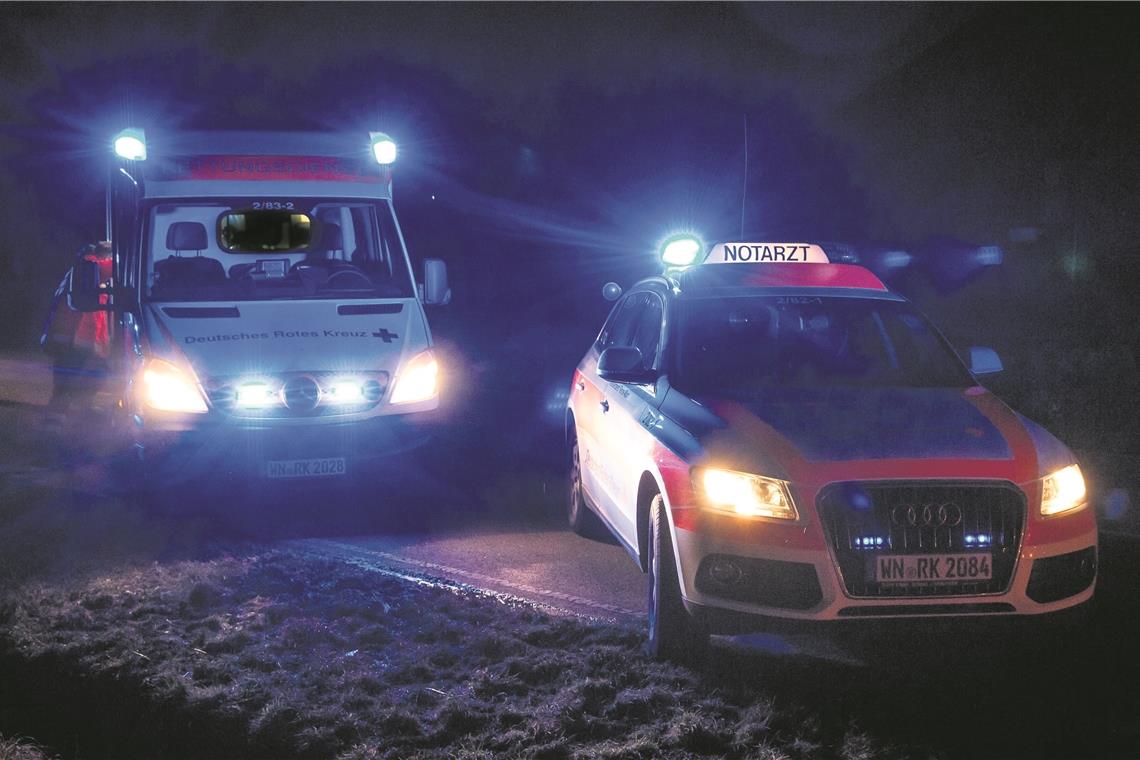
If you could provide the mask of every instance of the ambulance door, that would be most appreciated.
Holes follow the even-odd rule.
[[[129,175],[122,171],[113,173],[108,212],[109,232],[113,250],[113,311],[108,314],[108,324],[111,341],[111,351],[108,360],[110,374],[101,391],[110,396],[115,407],[127,391],[129,381],[137,369],[139,331],[139,260],[141,241],[141,194],[138,183]]]

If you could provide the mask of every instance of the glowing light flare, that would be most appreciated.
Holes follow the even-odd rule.
[[[176,366],[166,361],[156,359],[150,361],[143,370],[141,378],[141,390],[144,403],[152,409],[163,411],[189,413],[204,413],[208,411],[205,401],[194,380]]]
[[[681,267],[689,266],[695,263],[700,255],[703,247],[701,241],[694,236],[688,235],[677,235],[664,242],[661,248],[661,259],[666,265]]]
[[[1056,471],[1042,480],[1042,494],[1041,513],[1046,516],[1059,514],[1077,509],[1085,506],[1086,488],[1084,478],[1078,465],[1074,464]]]
[[[147,159],[147,150],[144,131],[140,129],[129,128],[122,131],[116,135],[113,141],[113,147],[116,155],[127,160],[138,161]]]
[[[363,385],[359,381],[351,379],[336,379],[331,383],[326,392],[328,401],[332,403],[341,403],[346,404],[363,402],[365,397]]]
[[[257,408],[269,406],[279,402],[278,392],[269,384],[262,382],[245,383],[236,390],[235,403],[239,406],[250,408]]]
[[[410,403],[429,400],[438,394],[439,366],[431,351],[424,351],[409,361],[397,377],[390,400],[391,404]]]
[[[383,165],[389,165],[394,163],[397,157],[398,152],[396,143],[386,134],[378,132],[372,132],[370,135],[373,155],[378,164]]]
[[[719,469],[708,469],[703,471],[700,480],[705,497],[711,507],[746,517],[764,517],[782,519],[796,519],[797,514],[784,483],[778,480],[759,476]]]

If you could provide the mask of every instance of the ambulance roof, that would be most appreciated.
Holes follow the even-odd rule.
[[[143,192],[146,197],[210,197],[229,196],[292,197],[356,197],[386,199],[391,197],[391,167],[377,165],[373,157],[368,133],[351,134],[306,132],[180,132],[176,133],[147,133],[147,159],[133,164],[129,170],[141,175]]]

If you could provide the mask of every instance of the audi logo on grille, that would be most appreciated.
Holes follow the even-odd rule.
[[[891,512],[891,524],[902,527],[956,527],[962,523],[963,515],[961,508],[953,502],[949,502],[941,504],[900,504],[894,507]]]

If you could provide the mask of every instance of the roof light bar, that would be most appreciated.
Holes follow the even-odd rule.
[[[113,140],[113,147],[116,155],[124,159],[135,161],[147,160],[147,150],[144,130],[135,128],[127,128],[118,133]]]
[[[387,134],[380,132],[370,132],[372,150],[374,157],[378,164],[383,165],[389,165],[395,162],[397,155],[397,145]]]

